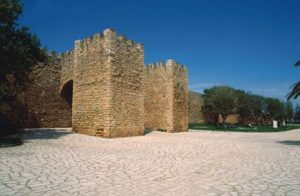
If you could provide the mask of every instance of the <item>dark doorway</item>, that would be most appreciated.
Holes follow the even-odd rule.
[[[73,90],[73,80],[68,81],[67,84],[66,82],[62,88],[61,93],[61,97],[66,100],[70,107],[72,108],[72,104]]]

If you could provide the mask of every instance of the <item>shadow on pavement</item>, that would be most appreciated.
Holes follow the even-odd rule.
[[[285,145],[300,146],[300,141],[296,140],[286,140],[282,141],[277,141],[277,143],[284,144]]]
[[[144,135],[146,135],[152,132],[152,130],[147,128],[144,130]]]
[[[40,129],[41,128],[37,129],[25,129],[23,132],[23,139],[24,141],[28,140],[39,139],[57,139],[70,134],[74,134],[73,133],[70,128],[65,129],[53,128],[44,128]]]

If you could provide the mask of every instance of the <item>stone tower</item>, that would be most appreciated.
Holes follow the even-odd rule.
[[[169,60],[166,62],[160,62],[155,64],[151,64],[145,67],[145,127],[151,129],[164,131],[171,132],[176,132],[187,131],[188,127],[188,104],[187,71],[185,67],[177,63],[173,60]]]
[[[0,108],[12,122],[17,122],[22,127],[72,127],[73,131],[80,133],[108,138],[143,135],[145,128],[170,132],[180,132],[188,130],[188,102],[187,69],[173,60],[148,65],[144,66],[144,49],[142,45],[117,34],[112,29],[107,29],[101,34],[96,34],[82,40],[75,41],[74,49],[56,57],[54,61],[47,64],[35,66],[30,75],[30,82],[28,88],[18,94],[16,102],[17,106],[24,105],[24,107],[13,109],[6,105],[0,105]],[[20,116],[13,111],[22,111]]]
[[[75,47],[74,52],[69,52],[63,56],[62,63],[66,63],[62,67],[62,93],[70,80],[73,80],[72,111],[72,125],[73,131],[90,135],[109,137],[116,137],[140,135],[144,134],[144,103],[143,84],[144,62],[144,53],[142,45],[126,39],[124,36],[117,36],[113,30],[107,28],[102,35],[98,34],[83,40],[75,41]],[[74,73],[72,78],[67,72]],[[73,55],[73,61],[67,58]]]
[[[72,108],[72,125],[73,131],[90,135],[106,137],[117,137],[141,135],[144,133],[144,128],[173,132],[187,131],[188,127],[188,101],[187,72],[186,68],[172,60],[144,66],[144,50],[142,45],[118,35],[112,29],[106,29],[103,34],[95,34],[94,36],[81,40],[75,41],[75,50],[64,53],[61,60],[61,95],[69,104]]]

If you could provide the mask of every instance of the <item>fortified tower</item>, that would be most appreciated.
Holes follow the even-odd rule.
[[[23,91],[18,92],[15,110],[7,105],[0,105],[1,111],[14,122],[18,123],[20,127],[72,127],[73,131],[80,133],[108,138],[143,135],[145,128],[170,132],[177,132],[188,131],[188,102],[187,69],[173,60],[144,66],[144,49],[142,45],[117,34],[112,29],[107,29],[101,34],[97,34],[82,40],[77,40],[73,49],[55,57],[53,61],[47,64],[35,66],[30,75],[30,81],[28,87]],[[18,115],[15,111],[21,111]]]
[[[90,135],[109,137],[118,137],[140,135],[144,134],[144,98],[143,83],[144,61],[144,51],[142,45],[126,39],[124,36],[117,36],[113,30],[108,29],[102,34],[97,34],[91,37],[81,40],[75,41],[75,47],[74,52],[70,52],[64,55],[62,61],[62,73],[61,78],[62,86],[61,94],[68,102],[68,96],[64,95],[70,90],[69,84],[73,84],[71,103],[72,105],[72,127],[73,131]],[[72,73],[72,77],[64,70],[68,70]],[[73,60],[69,58],[73,56]]]
[[[171,132],[176,132],[187,131],[188,127],[188,103],[187,72],[187,68],[177,63],[173,60],[169,60],[165,62],[160,62],[155,64],[151,64],[145,67],[145,127],[150,129]]]
[[[188,127],[188,103],[187,72],[186,68],[172,60],[144,66],[144,49],[142,45],[118,35],[112,29],[107,29],[101,34],[95,34],[94,36],[81,40],[75,41],[75,47],[73,51],[69,51],[63,54],[61,60],[61,69],[60,94],[68,103],[72,108],[72,127],[73,131],[90,135],[106,137],[116,137],[144,135],[144,128],[173,132],[187,131]]]

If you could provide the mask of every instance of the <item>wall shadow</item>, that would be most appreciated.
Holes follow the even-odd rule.
[[[145,128],[144,131],[144,135],[146,135],[152,132],[154,130],[147,128]]]
[[[278,141],[276,142],[282,144],[287,145],[296,146],[300,146],[300,140],[286,140],[282,141]]]
[[[72,133],[71,128],[65,128],[61,129],[57,128],[36,128],[34,129],[24,129],[22,139],[23,137],[23,141],[26,142],[26,140],[42,139],[58,139],[67,135],[73,134],[73,131]]]
[[[64,84],[60,93],[60,96],[65,100],[66,100],[70,107],[72,108],[73,91],[73,80],[71,80],[69,81]]]
[[[5,99],[0,100],[0,137],[6,136],[13,135],[19,132],[18,128],[27,127],[38,127],[39,125],[38,121],[37,120],[33,114],[29,110],[27,105],[19,100],[12,96],[6,96]]]

